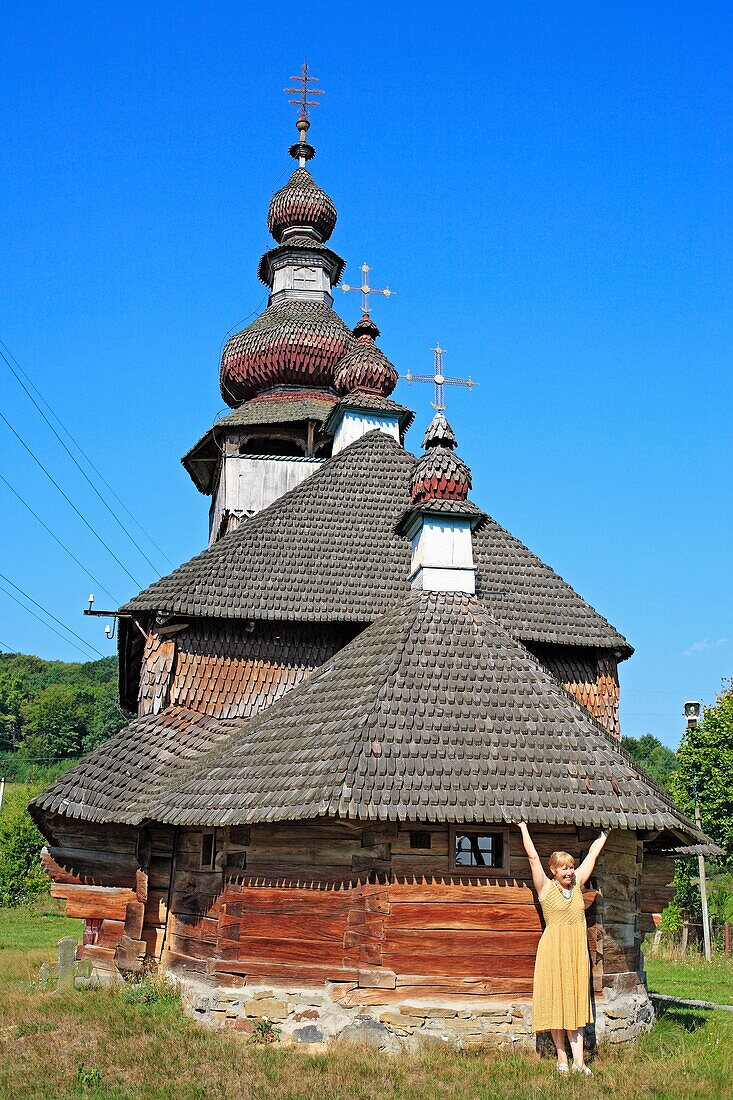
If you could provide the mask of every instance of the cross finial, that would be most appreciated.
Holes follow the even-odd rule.
[[[365,315],[370,316],[371,308],[369,297],[372,294],[380,294],[388,298],[395,292],[388,288],[379,288],[371,286],[369,280],[370,266],[363,262],[360,269],[362,273],[362,278],[361,285],[357,286],[353,286],[348,284],[342,284],[341,288],[344,292],[348,292],[352,291],[361,292],[362,298],[362,310]]]
[[[309,108],[320,105],[318,101],[309,97],[325,94],[324,90],[312,86],[317,82],[317,78],[308,75],[308,63],[304,62],[300,75],[292,75],[289,79],[300,86],[287,87],[283,90],[286,94],[298,96],[288,101],[299,108],[299,112],[296,122],[300,137],[299,141],[289,149],[291,155],[299,160],[299,166],[304,167],[307,160],[311,159],[315,154],[315,150],[306,140],[306,134],[310,126],[309,115]]]
[[[432,383],[434,387],[434,400],[431,406],[439,412],[444,412],[447,407],[444,400],[444,386],[449,385],[464,386],[470,389],[480,384],[469,378],[463,379],[448,378],[444,373],[443,364],[443,356],[447,351],[438,344],[432,349],[434,356],[434,370],[432,375],[415,375],[408,371],[404,377],[408,383],[419,382]]]

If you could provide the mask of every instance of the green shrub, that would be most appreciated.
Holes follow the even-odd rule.
[[[38,786],[22,785],[7,785],[0,815],[0,906],[14,907],[32,900],[48,891],[50,883],[40,864],[39,857],[44,840],[28,814],[27,803],[38,791]]]

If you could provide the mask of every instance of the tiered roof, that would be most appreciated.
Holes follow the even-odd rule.
[[[567,824],[666,831],[688,843],[706,843],[706,838],[611,738],[477,599],[464,594],[412,592],[277,703],[247,723],[216,723],[186,714],[143,719],[123,730],[40,796],[33,805],[37,820],[52,811],[99,821],[138,823],[148,819],[183,825],[219,825],[338,816],[368,821],[509,822],[521,819],[540,824]],[[173,757],[169,731],[178,723],[184,750]]]
[[[409,486],[416,459],[385,433],[373,430],[339,453],[302,483],[197,556],[135,597],[122,610],[229,619],[301,620],[370,623],[395,605],[409,591],[410,550],[406,541],[395,532],[395,524],[411,503]],[[627,656],[633,651],[626,640],[549,567],[490,517],[473,536],[477,576],[477,595],[514,637],[527,641],[603,647]]]

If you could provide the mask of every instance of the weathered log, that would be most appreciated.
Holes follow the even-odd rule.
[[[496,903],[444,903],[436,902],[414,903],[400,902],[392,903],[388,924],[389,929],[474,929],[502,931],[509,930],[541,930],[542,922],[536,907],[528,905],[503,905]]]
[[[128,902],[137,902],[135,892],[128,888],[102,887],[71,884],[63,885],[54,883],[51,887],[51,896],[66,900],[66,912],[69,917],[79,917],[83,918],[125,920]]]
[[[127,855],[100,852],[89,849],[45,847],[41,850],[40,859],[42,865],[53,882],[60,884],[90,885],[134,888],[137,866],[135,859]]]
[[[489,880],[474,879],[443,874],[434,876],[396,877],[389,890],[390,903],[400,902],[478,903],[494,902],[508,905],[512,904],[531,905],[536,897],[530,885],[511,879]]]

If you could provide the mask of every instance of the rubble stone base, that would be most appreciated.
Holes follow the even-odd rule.
[[[267,1019],[278,1031],[282,1044],[322,1045],[337,1041],[366,1043],[382,1051],[414,1050],[428,1040],[461,1049],[485,1044],[499,1050],[536,1049],[538,1039],[531,1031],[532,1010],[530,1001],[482,1002],[467,999],[450,1005],[433,997],[365,1007],[346,1007],[338,1002],[344,987],[339,983],[326,983],[323,988],[253,985],[242,988],[213,987],[185,976],[180,982],[185,1013],[207,1026],[229,1028],[250,1035],[260,1020]],[[586,1028],[586,1044],[592,1048],[599,1042],[622,1043],[633,1041],[654,1025],[654,1012],[646,989],[636,974],[616,976],[627,980],[610,982],[596,1002],[596,1023]]]

